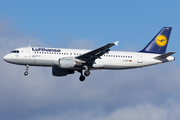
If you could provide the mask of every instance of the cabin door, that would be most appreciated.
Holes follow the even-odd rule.
[[[143,55],[142,54],[138,54],[138,58],[137,63],[143,63]]]
[[[25,53],[25,58],[30,58],[30,48],[26,48]]]

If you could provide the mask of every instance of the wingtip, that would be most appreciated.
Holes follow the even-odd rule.
[[[118,41],[114,42],[115,45],[118,46],[118,42],[120,41]]]

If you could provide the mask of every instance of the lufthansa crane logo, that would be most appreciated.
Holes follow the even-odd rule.
[[[166,36],[165,36],[161,34],[162,35],[158,35],[155,40],[157,45],[161,47],[165,46],[167,44],[167,40]]]

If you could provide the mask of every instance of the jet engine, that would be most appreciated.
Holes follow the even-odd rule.
[[[76,64],[76,63],[75,59],[61,58],[63,59],[59,59],[59,68],[73,68]]]
[[[55,59],[53,62],[55,67],[56,66],[60,68],[67,69],[73,68],[77,66],[81,66],[83,62],[84,61],[77,60],[79,59],[69,58],[62,58],[58,59]]]
[[[65,76],[69,74],[74,74],[74,70],[64,69],[57,67],[53,67],[52,70],[52,74],[55,76]]]

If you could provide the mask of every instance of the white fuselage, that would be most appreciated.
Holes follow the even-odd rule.
[[[70,58],[75,59],[75,57],[79,56],[86,53],[90,51],[90,50],[75,49],[71,49],[51,48],[31,47],[26,47],[22,48],[16,49],[18,52],[17,54],[16,52],[7,54],[4,58],[4,60],[10,63],[21,65],[40,66],[58,66],[58,60],[62,58]],[[161,60],[154,59],[155,57],[161,55],[159,54],[155,54],[139,52],[133,52],[115,51],[109,51],[109,52],[105,54],[100,58],[96,59],[91,69],[126,69],[142,67],[161,63],[172,61],[176,58],[170,56],[165,59],[159,59]],[[69,68],[75,70],[79,68],[73,67],[75,68]]]

